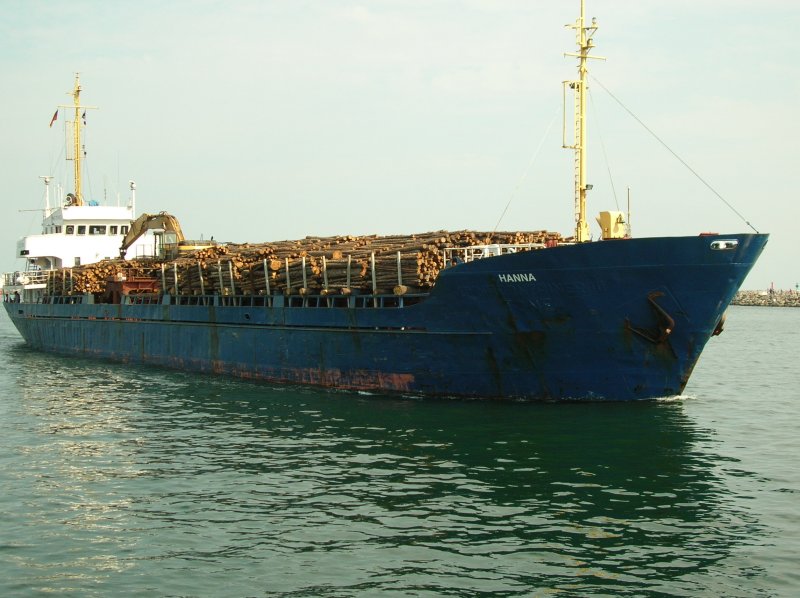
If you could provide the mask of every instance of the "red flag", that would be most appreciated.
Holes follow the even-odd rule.
[[[57,120],[58,110],[56,110],[50,122],[50,125],[48,126],[52,127],[53,123]]]

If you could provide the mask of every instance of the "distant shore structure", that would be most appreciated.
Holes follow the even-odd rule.
[[[800,292],[793,290],[780,290],[768,289],[770,290],[748,291],[739,291],[732,301],[732,305],[747,306],[791,307],[800,307]]]

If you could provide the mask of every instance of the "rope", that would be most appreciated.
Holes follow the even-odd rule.
[[[598,115],[590,89],[588,93],[594,115],[594,121],[598,123],[596,126],[597,134],[601,147],[608,175],[610,184],[615,201],[615,204],[618,211],[620,210],[619,203],[609,162],[606,149],[600,129]]]
[[[93,196],[92,189],[92,184],[89,166],[88,156],[84,148],[88,145],[87,140],[87,134],[84,126],[84,136],[83,143],[81,146],[81,150],[83,154],[80,159],[83,161],[83,168],[85,172],[88,189],[88,195],[88,199],[86,199],[86,205],[90,201]],[[84,194],[85,198],[87,194]]]
[[[607,88],[598,80],[593,76],[589,76],[599,85],[632,117],[647,131],[700,181],[749,227],[758,234],[760,232],[718,192],[707,182],[685,161],[674,151],[640,119],[626,106]]]
[[[506,205],[499,218],[492,232],[492,234],[496,232],[500,224],[522,184],[531,170],[535,162],[554,123],[560,112],[561,108],[559,107],[556,111],[530,160],[526,169],[523,173],[511,194]]]

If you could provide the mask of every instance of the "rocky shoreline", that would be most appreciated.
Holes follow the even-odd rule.
[[[750,306],[789,307],[800,307],[800,293],[793,291],[777,291],[763,290],[761,291],[742,291],[738,292],[732,302],[732,305]]]

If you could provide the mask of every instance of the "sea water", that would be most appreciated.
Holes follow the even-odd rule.
[[[328,596],[800,596],[800,436],[798,432],[800,309],[730,308],[726,332],[709,342],[684,397],[672,400],[600,404],[550,404],[414,399],[270,385],[39,353],[26,348],[3,312],[0,322],[0,596]]]

